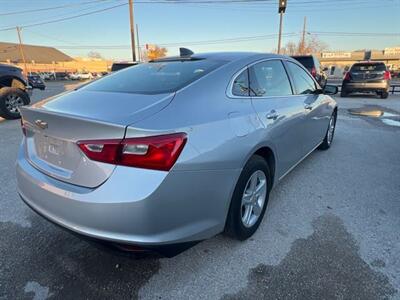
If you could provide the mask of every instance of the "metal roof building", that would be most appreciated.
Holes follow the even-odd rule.
[[[23,45],[23,50],[26,62],[28,63],[51,64],[54,62],[62,62],[73,61],[73,59],[67,55],[60,51],[55,48],[51,47],[31,45]],[[19,63],[23,63],[22,58],[20,53],[19,44],[12,43],[0,42],[0,62]]]

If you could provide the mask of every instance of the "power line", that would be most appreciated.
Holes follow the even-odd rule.
[[[277,34],[271,34],[267,35],[251,36],[241,37],[209,40],[195,41],[188,41],[165,43],[157,43],[157,45],[165,47],[170,47],[186,45],[205,45],[227,43],[232,43],[250,41],[268,39],[272,39],[276,38]],[[129,49],[132,47],[129,45],[84,45],[72,46],[68,45],[62,46],[64,45],[55,46],[55,48],[65,49],[102,49],[106,50],[125,49]],[[299,35],[297,33],[286,33],[282,36],[290,37]],[[145,46],[145,44],[141,44],[140,47]]]
[[[20,27],[22,28],[33,27],[48,24],[60,22],[80,17],[94,14],[99,13],[113,9],[127,5],[128,5],[128,3],[125,3],[121,4],[93,11],[86,13],[75,15],[73,16],[56,19],[51,20],[47,21],[19,26]],[[0,31],[6,31],[15,29],[15,27],[8,27],[4,28],[1,28]]]
[[[12,12],[0,13],[0,16],[6,16],[24,14],[36,12],[40,12],[54,10],[66,8],[80,6],[95,3],[110,1],[116,1],[114,0],[95,0],[93,1],[88,1],[86,2],[69,4],[57,6],[42,8],[26,10],[16,11]]]

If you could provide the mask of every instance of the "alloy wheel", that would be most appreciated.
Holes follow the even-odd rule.
[[[333,114],[330,120],[327,134],[327,140],[329,146],[332,142],[334,134],[335,128],[335,117]]]
[[[16,94],[10,93],[12,94],[7,95],[5,101],[5,105],[6,109],[11,113],[15,113],[13,114],[19,113],[19,107],[24,105],[24,102],[22,98]]]
[[[265,173],[260,170],[256,170],[250,177],[246,184],[241,203],[241,219],[244,226],[248,228],[253,226],[258,220],[263,210],[265,202],[267,191],[267,181]]]

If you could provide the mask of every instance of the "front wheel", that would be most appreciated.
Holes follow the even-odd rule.
[[[337,115],[337,113],[335,110],[330,119],[327,131],[323,141],[319,147],[317,148],[321,150],[326,150],[330,148],[331,144],[332,144],[335,131]]]
[[[225,233],[234,238],[240,240],[244,240],[252,236],[259,226],[264,216],[269,196],[269,192],[271,185],[270,173],[268,165],[265,159],[257,155],[252,156],[243,169],[235,188],[230,207],[225,228]]]
[[[19,107],[29,104],[30,100],[28,95],[25,92],[18,88],[6,87],[0,88],[0,116],[6,119],[16,119],[20,118]]]

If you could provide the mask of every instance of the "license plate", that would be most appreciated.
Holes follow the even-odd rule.
[[[64,154],[65,145],[64,144],[65,142],[61,140],[54,138],[46,136],[40,134],[36,134],[35,138],[37,147],[42,157],[47,157],[48,155],[57,156],[63,156]]]

